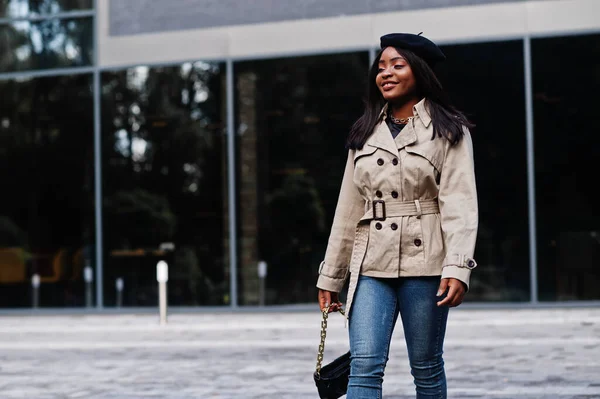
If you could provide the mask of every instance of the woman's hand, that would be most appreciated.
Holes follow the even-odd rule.
[[[444,306],[455,307],[461,304],[464,298],[466,292],[466,288],[463,282],[459,280],[452,278],[445,278],[441,280],[438,291],[437,296],[440,297],[448,290],[447,296],[442,300],[436,303],[439,306]]]
[[[318,296],[319,303],[321,311],[324,311],[327,307],[327,306],[331,305],[329,309],[329,313],[337,311],[342,307],[342,303],[339,302],[338,293],[319,289]]]

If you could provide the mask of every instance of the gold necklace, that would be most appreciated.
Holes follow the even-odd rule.
[[[396,118],[392,115],[390,114],[389,116],[393,123],[398,124],[408,124],[408,122],[415,116],[411,116],[406,118]]]

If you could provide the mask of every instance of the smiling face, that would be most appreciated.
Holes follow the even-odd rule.
[[[382,52],[378,66],[378,72],[376,78],[376,84],[385,100],[389,102],[406,101],[417,96],[417,87],[416,80],[413,74],[411,67],[401,54],[393,47],[388,47]]]

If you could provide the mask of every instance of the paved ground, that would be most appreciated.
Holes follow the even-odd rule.
[[[157,315],[76,315],[40,316],[0,315],[0,398],[124,398],[268,398],[317,398],[312,378],[319,336],[320,313],[292,311],[261,313],[196,313],[171,315],[167,326],[159,326]],[[457,308],[451,311],[445,351],[450,398],[533,399],[600,398],[600,309],[478,310]],[[384,385],[384,398],[415,398],[400,327],[395,334]],[[347,350],[347,335],[342,318],[331,317],[325,361]]]

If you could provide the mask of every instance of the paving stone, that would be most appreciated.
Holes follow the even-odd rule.
[[[241,312],[206,312],[170,314],[168,325],[160,326],[155,314],[35,315],[0,315],[0,399],[91,398],[144,399],[148,398],[199,399],[275,398],[306,399],[317,397],[312,377],[319,340],[320,316],[319,311]],[[457,309],[451,311],[446,338],[445,357],[449,398],[464,399],[585,399],[600,398],[600,308],[524,309]],[[392,399],[415,398],[400,321],[394,333],[384,384],[384,397]],[[325,363],[348,349],[347,331],[342,318],[331,317],[329,323]]]

